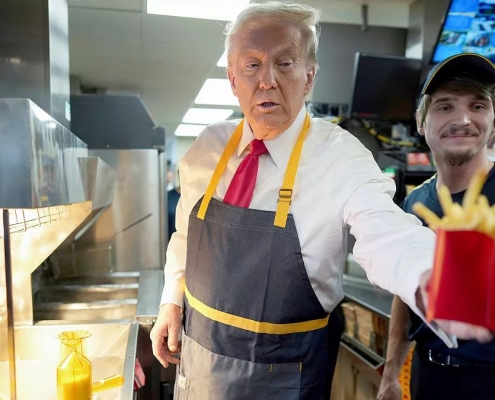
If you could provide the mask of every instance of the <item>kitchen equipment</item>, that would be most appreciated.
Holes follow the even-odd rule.
[[[81,330],[79,331],[66,331],[62,332],[57,336],[61,344],[60,349],[61,359],[57,369],[57,400],[90,400],[93,393],[99,392],[120,386],[124,383],[124,377],[121,375],[114,375],[96,382],[92,384],[92,366],[91,361],[86,357],[85,344],[85,340],[92,334],[88,331]]]

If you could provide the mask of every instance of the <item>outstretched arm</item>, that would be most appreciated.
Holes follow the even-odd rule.
[[[399,383],[399,375],[408,353],[410,349],[411,344],[407,337],[407,333],[410,323],[410,319],[407,306],[399,297],[394,296],[392,306],[385,365],[379,390],[377,400],[402,400],[402,392]]]

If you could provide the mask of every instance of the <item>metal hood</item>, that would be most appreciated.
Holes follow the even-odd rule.
[[[84,229],[93,220],[99,211],[110,205],[113,197],[115,182],[115,172],[99,158],[89,157],[86,144],[28,99],[0,99],[0,209],[8,209],[9,221],[11,264],[14,305],[14,319],[16,324],[32,324],[32,300],[31,273],[62,243],[69,237]],[[0,260],[0,271],[6,267],[3,255]],[[0,237],[4,236],[4,230],[0,230]]]

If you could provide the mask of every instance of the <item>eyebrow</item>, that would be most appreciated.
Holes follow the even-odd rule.
[[[458,97],[450,96],[444,96],[434,100],[432,103],[433,104],[445,102],[453,101]],[[477,94],[473,96],[475,101],[489,101],[490,99],[489,97],[484,95],[478,94]]]

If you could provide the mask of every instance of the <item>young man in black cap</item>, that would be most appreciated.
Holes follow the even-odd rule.
[[[479,169],[484,169],[488,175],[482,191],[491,204],[495,203],[495,169],[487,154],[487,143],[494,131],[495,79],[495,67],[488,59],[476,54],[460,54],[447,59],[432,69],[423,88],[417,114],[418,132],[424,136],[437,165],[437,174],[411,192],[404,202],[403,209],[411,214],[413,203],[421,202],[439,216],[443,216],[437,192],[441,184],[447,186],[454,202],[460,203],[471,179]],[[418,317],[409,312],[408,307],[396,296],[393,302],[386,363],[377,400],[402,400],[398,377],[402,366],[410,349],[411,341],[416,341],[412,365],[410,388],[412,400],[435,400],[439,399],[458,400],[495,400],[495,342],[459,341],[457,348],[451,349],[444,345]]]

